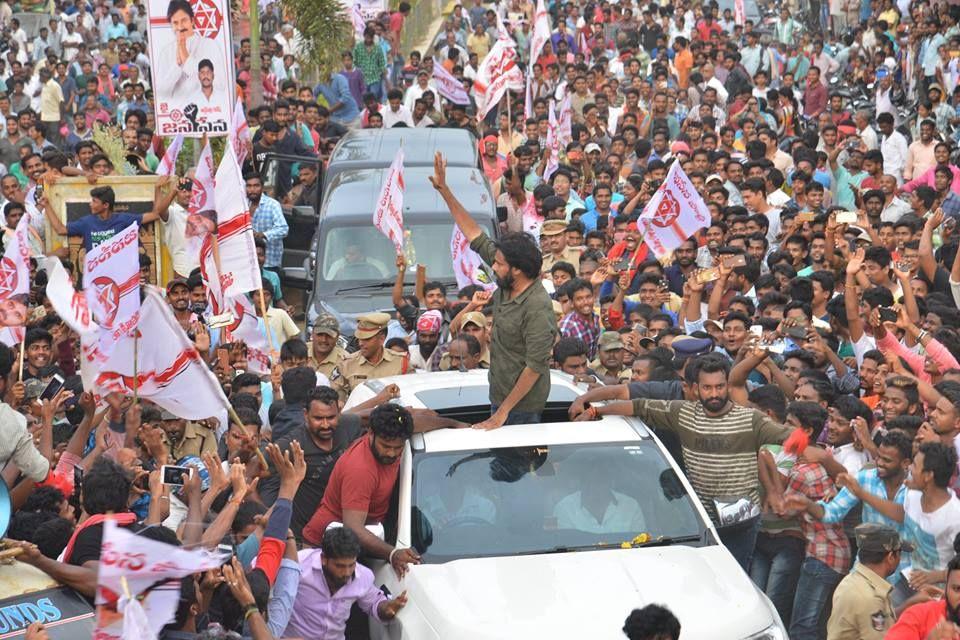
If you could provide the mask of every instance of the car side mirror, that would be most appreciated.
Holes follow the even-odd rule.
[[[413,507],[411,515],[411,545],[416,549],[419,554],[423,554],[432,544],[432,527],[426,515],[417,507]]]

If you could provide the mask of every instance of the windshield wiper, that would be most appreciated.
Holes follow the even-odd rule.
[[[354,291],[380,289],[392,287],[394,283],[393,281],[381,281],[383,282],[378,282],[338,289],[334,293],[334,295]]]
[[[602,543],[582,545],[560,545],[547,549],[530,551],[517,553],[516,555],[532,555],[564,553],[610,549],[651,547],[660,546],[668,546],[681,543],[703,541],[703,534],[698,535],[676,536],[677,537],[664,536],[653,538],[644,543],[634,543],[629,547],[625,547],[623,542]]]

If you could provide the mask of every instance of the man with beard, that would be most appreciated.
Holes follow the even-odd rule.
[[[197,318],[191,308],[190,292],[186,280],[181,278],[175,278],[167,284],[167,300],[173,312],[174,317],[185,331],[190,331]]]
[[[695,239],[691,237],[684,241],[674,252],[674,262],[665,268],[664,275],[670,286],[670,291],[678,295],[683,295],[683,284],[697,269],[696,261],[697,249],[697,243]]]
[[[321,313],[314,323],[311,344],[310,366],[320,373],[330,378],[337,363],[347,353],[337,344],[340,333],[339,321],[330,313]]]
[[[289,622],[283,635],[287,637],[322,638],[344,636],[351,608],[355,603],[366,614],[381,622],[386,622],[394,618],[407,602],[406,590],[391,600],[374,584],[374,576],[371,570],[356,561],[362,550],[358,536],[345,526],[331,530],[324,538],[321,549],[305,549],[299,555],[301,577]]]
[[[439,342],[442,318],[440,310],[432,309],[425,312],[418,318],[416,327],[417,331],[417,344],[412,347],[410,353],[410,365],[420,370],[429,370],[428,363]]]
[[[864,491],[902,505],[906,491],[904,483],[912,459],[912,439],[902,431],[892,430],[883,435],[879,442],[875,468],[863,469],[856,475],[857,481]],[[805,512],[813,518],[826,524],[841,523],[862,500],[845,487],[831,500],[813,501],[799,494],[792,494],[785,500],[785,509],[792,511]],[[901,535],[905,535],[903,524],[887,517],[868,504],[864,504],[861,519],[865,523],[882,524],[891,527]],[[910,568],[910,553],[904,553],[900,559],[900,569]],[[891,584],[896,584],[903,576],[898,570],[890,578]]]
[[[307,468],[307,473],[293,500],[293,513],[290,526],[298,541],[302,543],[302,530],[319,506],[335,463],[362,433],[361,421],[357,415],[340,412],[337,392],[330,387],[320,386],[309,389],[303,408],[304,423],[277,440],[277,444],[283,452],[288,451],[293,441],[298,441],[302,447]],[[279,476],[273,472],[269,477],[261,479],[260,494],[264,504],[269,505],[275,501],[280,484]]]
[[[392,494],[399,476],[400,460],[406,443],[414,432],[414,421],[409,409],[390,403],[385,403],[376,407],[369,417],[370,435],[357,439],[344,453],[333,469],[319,508],[304,528],[302,537],[305,543],[316,547],[325,540],[327,533],[339,523],[357,535],[365,557],[389,561],[400,578],[404,576],[410,564],[419,564],[420,556],[414,549],[394,547],[366,527],[379,527],[382,535],[382,524],[388,512]]]
[[[946,565],[946,583],[943,599],[935,599],[907,608],[885,636],[885,640],[954,640],[960,636],[960,555],[957,555]]]
[[[206,453],[213,453],[217,451],[217,436],[212,428],[191,422],[163,409],[160,418],[160,425],[164,433],[164,440],[173,460],[179,460],[186,456],[195,456],[199,457]]]
[[[499,286],[490,299],[498,329],[493,332],[490,347],[490,386],[491,418],[474,426],[485,429],[494,429],[507,424],[529,424],[538,422],[550,390],[549,369],[552,348],[557,329],[552,303],[545,289],[538,285],[543,260],[539,249],[531,237],[523,233],[508,233],[501,236],[498,242],[491,240],[457,199],[445,181],[446,162],[441,154],[437,153],[430,181],[447,205],[456,224],[478,254],[494,271]]]
[[[605,415],[638,416],[652,427],[677,433],[683,447],[685,464],[694,489],[717,528],[721,540],[745,570],[749,569],[760,525],[760,485],[757,466],[758,447],[763,444],[781,444],[791,432],[787,427],[777,423],[758,410],[734,404],[730,399],[727,383],[731,365],[726,358],[709,355],[694,361],[690,377],[695,381],[690,388],[697,401],[680,400],[668,401],[638,399],[631,402],[614,402],[602,406],[592,405],[577,417],[578,421],[598,419]]]

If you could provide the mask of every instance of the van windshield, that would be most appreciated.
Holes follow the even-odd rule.
[[[332,226],[326,228],[320,254],[318,273],[320,283],[327,282],[339,283],[393,280],[396,275],[396,252],[390,241],[368,220],[364,224]],[[413,246],[412,252],[408,249],[408,261],[426,266],[428,280],[455,281],[450,251],[450,243],[453,227],[451,222],[437,221],[406,225]],[[408,267],[407,278],[412,280],[415,275],[415,267]],[[492,234],[491,228],[481,223],[487,233]]]

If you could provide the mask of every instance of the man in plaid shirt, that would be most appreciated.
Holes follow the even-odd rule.
[[[597,349],[601,328],[599,316],[594,310],[594,295],[592,286],[588,281],[577,278],[565,285],[569,290],[569,294],[573,309],[561,321],[559,325],[560,334],[564,337],[578,338],[588,347],[588,360],[594,359],[597,354]]]
[[[851,561],[851,548],[841,523],[826,524],[817,520],[804,513],[799,521],[807,541],[806,553],[795,595],[789,632],[790,640],[815,640],[825,637],[828,605],[837,586],[849,568]],[[785,504],[789,507],[800,502],[800,497],[815,501],[830,497],[837,492],[834,483],[822,465],[798,461],[788,475],[784,496]]]
[[[869,493],[902,505],[906,491],[904,482],[912,457],[912,440],[903,431],[893,430],[883,435],[879,443],[876,468],[861,470],[856,477],[862,490]],[[802,511],[825,524],[842,523],[849,512],[862,501],[845,486],[833,500],[813,501],[796,493],[786,506]],[[905,536],[904,524],[885,516],[870,505],[865,503],[862,510],[861,522],[887,525],[897,530],[901,537]],[[886,579],[893,585],[902,578],[901,570],[911,565],[910,553],[903,552],[901,558],[899,570]]]
[[[278,201],[262,193],[262,179],[258,173],[249,173],[244,177],[251,216],[251,223],[255,236],[264,238],[266,242],[266,258],[263,266],[278,273],[281,265],[283,252],[283,240],[287,236],[289,228],[284,216],[281,206]]]

